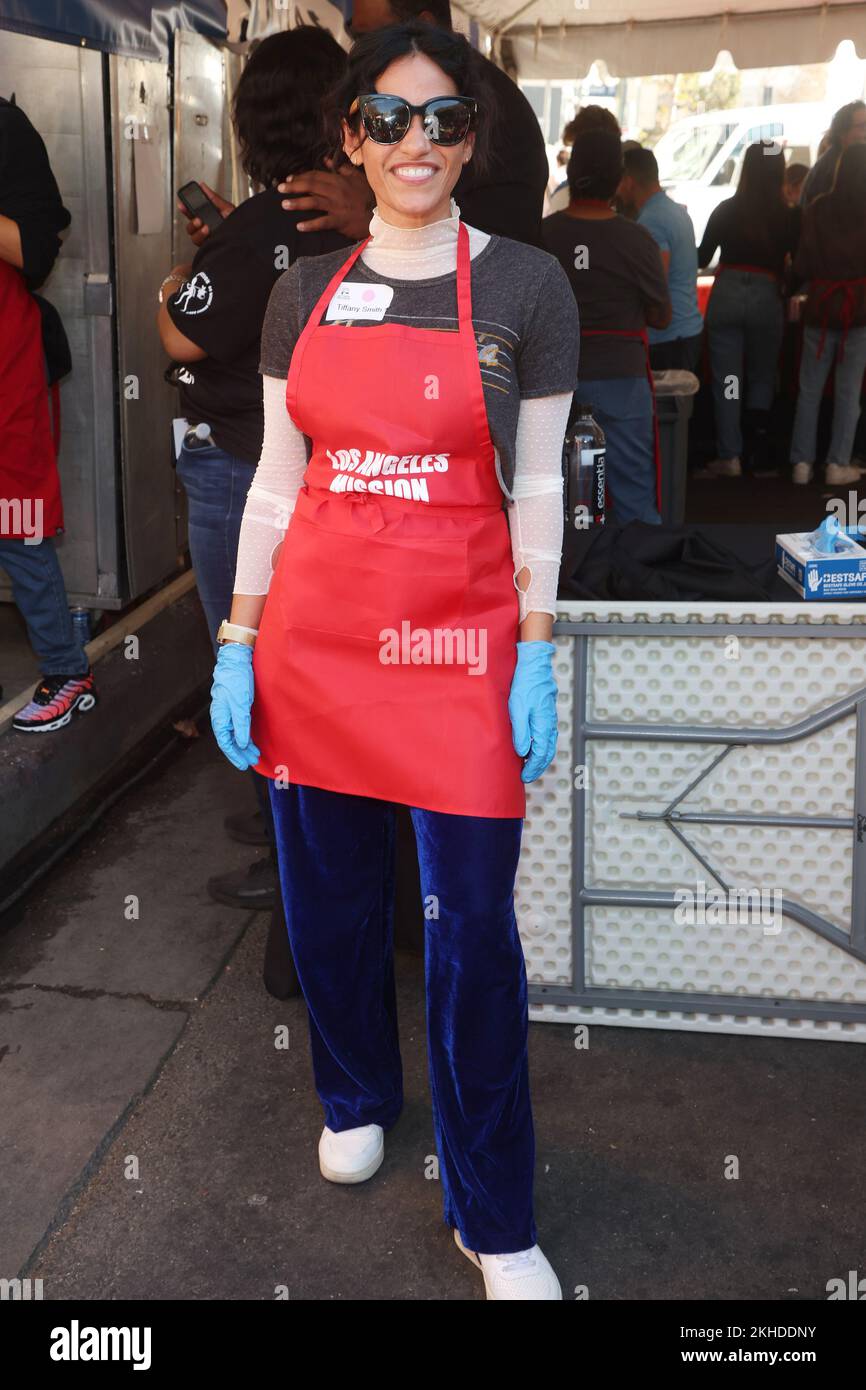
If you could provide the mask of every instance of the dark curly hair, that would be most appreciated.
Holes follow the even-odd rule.
[[[360,112],[350,113],[350,107],[358,96],[376,90],[376,82],[392,62],[414,54],[423,54],[436,64],[454,83],[459,94],[476,99],[479,108],[472,129],[475,135],[472,162],[479,176],[489,169],[489,133],[495,119],[495,97],[484,71],[484,61],[463,36],[423,21],[413,20],[367,32],[359,36],[350,50],[346,71],[328,95],[325,114],[326,128],[332,155],[336,157],[342,150],[342,119],[357,133],[360,126]]]
[[[324,94],[345,72],[347,54],[327,30],[309,25],[267,36],[254,49],[244,69],[233,99],[232,116],[240,145],[243,167],[251,180],[268,188],[289,173],[322,167],[331,146],[323,128],[322,105]]]

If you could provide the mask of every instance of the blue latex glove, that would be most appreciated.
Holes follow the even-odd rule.
[[[254,692],[254,679],[252,665],[253,649],[245,644],[229,642],[219,647],[211,693],[211,723],[219,748],[233,765],[244,771],[258,762],[261,753],[250,740],[250,716]]]
[[[555,755],[558,735],[556,703],[557,688],[552,668],[555,644],[537,640],[517,643],[517,663],[512,682],[508,705],[512,725],[513,741],[516,752],[526,759],[521,775],[524,782],[532,782],[544,772]]]
[[[841,528],[837,517],[833,515],[828,515],[816,530],[808,535],[816,551],[823,554],[833,554],[842,549],[847,538]]]

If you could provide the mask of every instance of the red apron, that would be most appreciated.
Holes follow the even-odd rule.
[[[830,301],[835,294],[842,293],[842,302],[840,311],[841,325],[841,335],[839,349],[839,361],[843,360],[847,336],[852,323],[857,301],[857,289],[866,285],[866,276],[846,279],[819,278],[812,279],[811,289],[815,291],[823,287],[816,306],[821,315],[821,336],[817,352],[817,359],[821,358],[824,349],[828,327],[831,306]]]
[[[354,249],[326,287],[297,342],[287,380],[287,407],[294,422],[312,441],[312,451],[265,604],[254,654],[253,740],[262,753],[256,770],[272,778],[454,814],[521,818],[526,812],[521,758],[514,751],[507,705],[516,660],[519,614],[508,525],[495,467],[472,320],[468,232],[459,224],[457,269],[458,333],[418,329],[395,323],[358,327],[320,322],[331,298],[367,242]]]
[[[62,529],[63,515],[55,447],[51,430],[40,309],[26,287],[21,272],[0,259],[0,497],[5,505],[0,508],[0,538],[9,539],[49,536]]]
[[[654,456],[656,479],[656,508],[661,513],[662,499],[662,473],[660,439],[656,395],[650,357],[649,339],[646,329],[627,330],[599,329],[581,329],[581,337],[616,337],[642,341],[644,349],[646,374],[651,389],[654,439]],[[587,383],[588,390],[591,383]]]

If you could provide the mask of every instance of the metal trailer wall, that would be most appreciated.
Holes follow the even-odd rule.
[[[103,53],[0,30],[0,91],[12,94],[42,136],[72,222],[52,274],[41,292],[58,307],[70,340],[74,369],[61,385],[62,437],[59,463],[65,510],[65,533],[56,540],[71,603],[103,609],[121,607],[176,572],[186,540],[184,500],[172,467],[170,422],[177,409],[177,392],[163,380],[167,362],[155,331],[156,289],[171,265],[195,252],[174,212],[174,188],[194,177],[230,191],[227,129],[226,66],[239,60],[199,34],[178,34],[175,121],[172,127],[171,75],[165,63]],[[135,145],[146,134],[159,171],[155,231],[140,228],[135,179],[141,168]],[[11,587],[0,571],[0,600],[11,600]],[[146,205],[153,212],[153,189]]]
[[[541,1021],[591,1023],[866,1042],[866,604],[747,605],[721,612],[714,606],[562,605],[555,630],[561,742],[552,770],[530,788],[515,902],[530,984],[531,1018]],[[711,891],[766,891],[764,920],[683,910],[685,892],[697,897],[701,881]]]

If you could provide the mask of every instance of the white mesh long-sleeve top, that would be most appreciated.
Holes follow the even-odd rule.
[[[578,316],[572,290],[559,264],[545,252],[468,227],[472,265],[472,315],[498,475],[507,504],[515,573],[530,572],[518,588],[521,620],[532,611],[554,614],[563,533],[562,444],[573,391],[577,388]],[[260,369],[263,375],[264,439],[261,457],[248,494],[240,538],[234,592],[247,595],[267,594],[277,557],[308,462],[310,444],[288,414],[285,397],[286,376],[296,339],[325,286],[349,253],[349,249],[295,262],[273,289],[264,325]],[[371,239],[347,277],[350,282],[389,284],[395,292],[384,319],[426,328],[456,329],[456,264],[459,211],[452,199],[451,217],[419,228],[399,228],[385,222],[375,210],[370,225]]]

